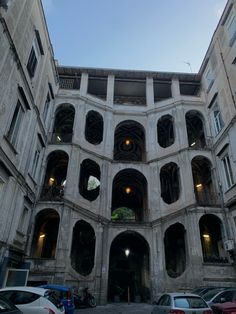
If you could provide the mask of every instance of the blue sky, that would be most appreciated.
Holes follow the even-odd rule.
[[[55,57],[61,65],[73,66],[141,70],[180,72],[197,72],[200,66],[227,0],[42,0],[50,35],[54,50]]]

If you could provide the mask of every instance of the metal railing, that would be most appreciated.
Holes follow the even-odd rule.
[[[53,186],[45,185],[47,186],[43,186],[42,189],[40,196],[40,200],[43,201],[61,201],[63,199],[64,193],[64,186]]]

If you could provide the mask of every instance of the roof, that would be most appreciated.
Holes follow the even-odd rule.
[[[2,291],[8,291],[12,290],[19,291],[25,291],[34,293],[39,295],[44,296],[46,291],[47,291],[46,289],[38,287],[22,286],[15,286],[13,287],[7,287],[0,289],[0,293]]]

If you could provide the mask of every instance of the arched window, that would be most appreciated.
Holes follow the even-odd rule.
[[[71,264],[73,268],[81,275],[86,276],[90,274],[94,266],[95,247],[96,243],[95,232],[91,225],[83,220],[79,220],[75,225],[73,231],[72,245],[71,252]]]
[[[39,258],[54,258],[55,256],[59,224],[60,220],[59,215],[55,210],[50,209],[46,209],[37,214],[35,221],[35,228],[33,237],[32,248],[32,256]]]
[[[206,146],[205,136],[204,131],[204,126],[203,122],[204,120],[201,114],[194,110],[192,110],[186,113],[186,120],[188,139],[189,147],[196,149],[203,148],[207,147]]]
[[[80,194],[85,198],[90,201],[94,201],[98,196],[100,191],[100,169],[99,165],[95,162],[89,159],[85,159],[81,164],[80,169],[80,173],[79,190]]]
[[[57,109],[55,117],[53,132],[52,142],[55,143],[69,143],[72,141],[73,129],[75,111],[73,106],[68,104],[63,104]]]
[[[179,223],[176,223],[168,228],[165,233],[164,241],[165,249],[165,255],[166,269],[169,276],[175,278],[180,276],[184,271],[186,267],[186,260],[185,237],[185,230],[183,225]]]
[[[168,204],[170,204],[178,200],[179,198],[180,192],[179,171],[178,165],[172,162],[167,164],[162,167],[160,172],[161,190],[161,196],[164,202]]]
[[[145,146],[145,133],[144,129],[142,125],[134,121],[130,120],[127,120],[122,122],[117,126],[115,130],[114,147],[114,160],[127,161],[145,161],[146,157]]]
[[[169,115],[165,115],[158,120],[157,128],[158,140],[159,145],[164,148],[171,146],[174,142],[174,134],[173,121],[173,117]]]
[[[92,144],[97,145],[101,143],[103,139],[103,117],[97,112],[92,110],[88,112],[86,118],[85,133],[85,137],[88,142]]]

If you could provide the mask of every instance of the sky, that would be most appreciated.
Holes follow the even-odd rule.
[[[176,72],[198,72],[220,17],[226,4],[227,0],[42,0],[50,36],[54,51],[55,58],[60,65],[69,66],[138,70]]]

